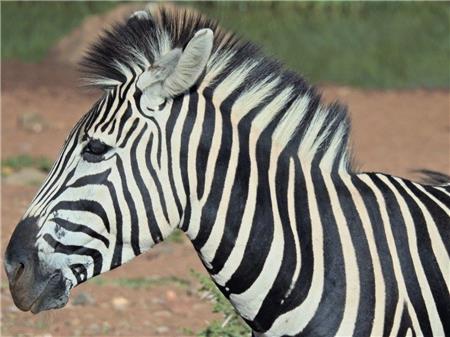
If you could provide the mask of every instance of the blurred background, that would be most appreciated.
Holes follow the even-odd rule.
[[[361,170],[385,172],[414,179],[418,178],[415,169],[428,169],[450,174],[450,3],[444,2],[184,2],[174,4],[193,8],[219,21],[223,27],[237,32],[244,38],[258,43],[270,55],[283,61],[287,67],[298,72],[322,91],[325,101],[337,100],[348,106],[352,121],[352,142],[356,161]],[[104,29],[148,4],[143,2],[1,2],[1,108],[2,248],[6,244],[13,229],[42,182],[69,130],[97,98],[98,92],[88,91],[80,86],[76,66],[86,48]],[[248,331],[208,280],[192,247],[182,234],[177,232],[169,240],[123,267],[93,279],[74,290],[71,301],[65,309],[36,315],[20,312],[13,305],[3,270],[1,286],[1,336],[14,336],[241,336]]]

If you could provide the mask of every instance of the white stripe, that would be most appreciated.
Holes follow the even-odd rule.
[[[202,95],[198,95],[198,103],[196,108],[197,112],[195,120],[190,137],[187,141],[188,145],[187,168],[188,179],[191,203],[192,207],[191,216],[188,231],[190,237],[196,237],[200,229],[200,224],[201,208],[199,207],[199,197],[197,194],[197,187],[198,183],[197,178],[197,169],[196,165],[197,159],[197,151],[200,142],[202,130],[202,126],[205,116],[205,100]]]
[[[181,155],[181,136],[188,110],[189,102],[189,95],[185,95],[183,98],[182,105],[175,123],[172,133],[170,142],[171,150],[171,159],[173,176],[175,188],[178,194],[183,209],[186,205],[187,197],[182,180],[181,167],[180,161]]]
[[[391,332],[390,330],[389,336],[398,336],[398,332],[400,327],[401,320],[403,313],[406,308],[406,304],[404,300],[404,299],[399,297],[397,301],[397,305],[396,306],[392,323]]]
[[[284,247],[284,241],[282,224],[279,212],[276,191],[276,173],[277,163],[279,156],[279,151],[273,151],[270,155],[270,163],[268,172],[269,186],[273,217],[273,236],[271,246],[262,270],[253,284],[247,290],[240,294],[230,294],[229,298],[231,302],[243,318],[253,320],[257,314],[264,300],[271,289],[278,274],[283,259]],[[253,224],[256,226],[259,224]]]
[[[414,226],[414,222],[409,209],[404,199],[386,176],[378,174],[376,175],[390,188],[399,204],[406,228],[408,239],[409,252],[412,260],[419,285],[425,304],[430,321],[432,331],[434,336],[444,336],[444,332],[443,328],[432,293],[421,262],[417,245],[418,240]]]
[[[419,184],[415,183],[413,183],[415,187],[422,191],[425,194],[437,204],[447,215],[448,216],[450,217],[450,209],[449,207],[445,205],[433,195],[428,192],[424,187]]]
[[[210,235],[200,251],[201,257],[208,266],[214,258],[224,232],[225,221],[232,189],[235,178],[239,152],[239,136],[237,128],[237,124],[241,118],[247,114],[249,110],[256,105],[255,100],[251,99],[252,104],[241,104],[244,97],[248,100],[244,102],[248,102],[249,98],[246,94],[242,94],[236,101],[231,108],[231,114],[230,118],[232,122],[232,142],[230,152],[230,157],[228,163],[221,199],[217,210],[216,219],[211,231]],[[214,95],[218,100],[225,99],[244,81],[249,71],[244,68],[236,74],[232,73],[216,88]],[[202,203],[201,207],[203,207],[206,200],[202,198]],[[218,102],[213,99],[216,108]],[[191,238],[191,232],[187,233]],[[210,187],[207,192],[211,192]]]
[[[312,241],[312,246],[314,259],[313,274],[310,287],[307,296],[301,305],[292,310],[281,315],[277,318],[271,327],[263,336],[274,337],[282,335],[294,335],[300,333],[306,326],[313,317],[318,307],[323,294],[324,282],[324,255],[323,247],[324,241],[322,224],[321,222],[313,183],[310,171],[305,170],[305,179],[311,223]]]
[[[302,262],[302,258],[300,250],[300,244],[298,235],[297,220],[296,222],[297,216],[295,209],[295,186],[296,182],[295,175],[295,166],[293,158],[290,159],[289,171],[287,196],[289,221],[294,241],[295,247],[296,264],[292,278],[291,283],[284,297],[285,299],[289,297],[290,294],[294,288],[299,276]]]
[[[279,95],[261,110],[253,121],[251,126],[249,138],[250,174],[248,188],[248,194],[236,242],[224,266],[220,272],[213,277],[218,284],[223,285],[230,279],[239,266],[243,258],[244,252],[250,233],[255,210],[256,203],[258,182],[258,170],[256,154],[256,144],[262,132],[279,110],[284,102],[286,93]],[[251,96],[244,95],[242,103],[246,101],[252,101]],[[267,84],[266,89],[271,89],[277,84],[272,82],[272,85]],[[270,91],[266,91],[261,88],[260,93],[267,95]],[[252,106],[245,104],[246,110],[251,109]],[[253,97],[257,93],[250,93]],[[241,113],[242,117],[245,114]]]
[[[392,259],[395,277],[397,281],[399,293],[399,302],[403,298],[407,306],[411,313],[411,319],[414,325],[414,329],[418,334],[422,334],[414,309],[410,301],[405,284],[404,278],[402,273],[396,245],[389,216],[387,212],[387,206],[380,190],[367,175],[362,175],[358,177],[374,192],[377,201],[381,216],[388,246]]]
[[[341,178],[343,182],[351,192],[351,195],[354,202],[364,230],[368,245],[372,263],[373,273],[374,271],[375,301],[374,316],[370,336],[381,336],[383,333],[384,325],[385,303],[385,285],[379,256],[377,251],[376,242],[373,229],[374,224],[372,224],[365,204],[358,190],[355,189],[349,175],[342,175]]]
[[[448,291],[450,288],[450,258],[448,254],[446,249],[433,218],[430,214],[428,210],[424,205],[410,189],[406,185],[402,179],[398,178],[394,178],[406,191],[413,199],[421,210],[425,220],[427,228],[430,238],[432,248],[438,264],[444,278]]]
[[[338,331],[336,332],[336,336],[351,336],[353,334],[358,313],[358,308],[360,296],[360,286],[359,271],[356,257],[356,253],[350,232],[349,230],[347,221],[342,210],[340,202],[334,182],[329,174],[325,173],[323,175],[324,182],[329,194],[331,204],[334,218],[336,222],[341,244],[344,261],[346,292],[344,311]]]

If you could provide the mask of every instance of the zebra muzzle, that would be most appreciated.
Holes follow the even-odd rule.
[[[49,267],[43,266],[38,257],[37,249],[34,243],[36,237],[34,229],[36,227],[34,218],[24,220],[19,223],[11,238],[5,253],[4,264],[6,273],[8,278],[10,291],[15,304],[20,310],[35,313],[45,310],[59,308],[65,305],[68,300],[68,289],[65,278],[60,270],[51,270]]]

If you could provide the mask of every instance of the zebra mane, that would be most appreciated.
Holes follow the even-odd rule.
[[[148,16],[133,16],[124,23],[118,24],[108,31],[90,48],[80,64],[88,85],[104,89],[121,83],[125,83],[130,72],[145,68],[173,48],[184,48],[197,31],[203,28],[211,28],[214,33],[214,46],[205,74],[199,81],[198,86],[213,86],[227,79],[233,88],[228,93],[248,94],[248,97],[260,97],[261,101],[275,106],[272,120],[277,119],[279,124],[277,135],[288,150],[297,152],[301,160],[312,162],[316,159],[320,160],[320,165],[334,170],[351,171],[351,158],[349,146],[349,138],[350,124],[346,108],[336,102],[330,105],[324,105],[317,90],[296,73],[284,69],[280,63],[265,55],[258,46],[220,28],[217,23],[194,11],[172,6],[162,6],[148,12]],[[265,97],[256,93],[267,92]],[[262,90],[269,86],[270,90]],[[278,104],[271,103],[278,100]]]

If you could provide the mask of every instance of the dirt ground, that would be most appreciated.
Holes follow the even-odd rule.
[[[188,330],[197,331],[219,316],[211,313],[211,304],[196,291],[198,284],[190,274],[190,268],[203,272],[203,268],[189,242],[185,241],[181,243],[165,243],[120,268],[101,276],[102,282],[89,282],[73,290],[71,302],[63,309],[37,315],[19,312],[12,302],[2,267],[1,299],[2,309],[1,327],[3,336],[96,336],[104,335],[127,336],[179,336],[187,334]],[[343,87],[323,86],[324,95],[328,101],[338,99],[349,106],[353,126],[352,139],[355,157],[360,169],[366,171],[380,171],[411,178],[418,178],[413,169],[425,168],[450,174],[450,96],[448,91],[368,91]],[[2,121],[1,134],[3,158],[20,154],[41,155],[54,159],[70,128],[89,108],[99,94],[79,87],[76,73],[71,67],[47,61],[37,65],[28,65],[17,62],[2,63],[1,92]],[[14,227],[39,187],[2,182],[1,245],[2,255]],[[122,279],[149,277],[161,280],[150,286],[117,286]],[[30,114],[38,118],[40,125],[38,129],[28,128],[22,120]]]

